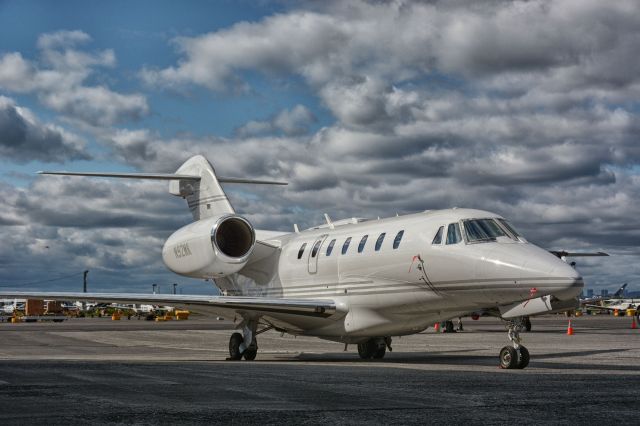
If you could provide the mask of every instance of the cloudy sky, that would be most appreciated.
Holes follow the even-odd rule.
[[[149,291],[154,282],[165,292],[176,281],[184,293],[215,292],[206,283],[182,278],[165,271],[159,256],[164,239],[192,219],[183,201],[168,194],[166,183],[34,176],[36,170],[173,172],[188,156],[203,153],[221,175],[287,180],[288,188],[227,187],[234,207],[260,228],[288,230],[321,222],[324,211],[335,219],[353,216],[378,217],[456,206],[486,209],[507,216],[528,239],[550,249],[605,250],[612,257],[577,260],[589,287],[615,289],[624,281],[637,290],[640,278],[640,3],[632,1],[569,0],[565,1],[321,2],[263,1],[173,2],[0,1],[0,286],[5,289],[80,290],[82,270],[90,269],[90,291]]]

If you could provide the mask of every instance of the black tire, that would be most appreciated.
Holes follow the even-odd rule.
[[[453,324],[453,321],[445,321],[444,326],[444,332],[447,333],[455,333],[456,331],[456,330]]]
[[[513,369],[517,367],[518,361],[519,359],[517,351],[511,346],[506,346],[501,349],[499,356],[500,362],[500,368],[505,369]]]
[[[242,358],[242,354],[240,351],[240,346],[244,340],[242,334],[236,332],[231,335],[229,343],[229,356],[228,360],[239,360]]]
[[[363,343],[360,343],[356,346],[358,346],[358,353],[361,359],[371,359],[373,356],[377,348],[373,339],[370,339]]]
[[[386,351],[386,346],[379,346],[381,347],[376,347],[373,353],[372,358],[375,359],[380,359],[384,358]]]
[[[527,367],[529,363],[530,359],[530,355],[529,352],[526,347],[522,346],[520,346],[517,352],[518,352],[518,359],[517,368],[519,369],[523,369]]]
[[[257,338],[254,337],[254,341],[250,347],[246,349],[242,355],[244,359],[248,361],[252,361],[256,358],[258,350],[257,342]]]
[[[254,361],[257,355],[257,349],[253,348],[249,348],[245,350],[245,351],[242,355],[243,358],[248,361]]]
[[[525,331],[530,332],[532,328],[532,325],[529,317],[525,317],[524,320]]]

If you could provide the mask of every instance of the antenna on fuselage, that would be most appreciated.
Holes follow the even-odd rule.
[[[326,213],[324,213],[324,216],[327,223],[330,229],[334,229],[335,228],[328,214]]]
[[[297,224],[293,224],[294,231],[295,233],[299,233],[300,232]]]

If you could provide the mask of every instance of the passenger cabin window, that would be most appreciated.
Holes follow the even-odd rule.
[[[379,251],[381,247],[385,237],[386,233],[382,233],[378,238],[375,245],[375,251]]]
[[[399,246],[404,233],[404,230],[400,230],[396,235],[394,239],[393,245],[393,249],[397,249]]]
[[[330,256],[331,254],[336,241],[336,239],[332,239],[334,240],[331,240],[327,248],[326,255],[326,256]]]
[[[432,244],[441,244],[442,242],[442,235],[444,230],[444,226],[441,226],[438,230],[432,242]]]
[[[297,258],[300,259],[301,259],[307,244],[308,243],[305,243],[300,247]]]
[[[362,253],[362,252],[364,249],[368,236],[369,235],[364,235],[366,236],[363,236],[359,244],[358,249],[358,253]]]
[[[353,237],[348,237],[345,241],[342,247],[342,248],[341,252],[343,256],[344,255],[346,254],[349,247],[350,242],[352,238]]]
[[[453,223],[448,226],[446,242],[447,245],[459,243],[462,239],[459,224],[457,223]]]
[[[467,237],[469,242],[482,242],[493,241],[498,237],[504,236],[508,237],[507,233],[492,219],[473,219],[469,220],[464,220],[463,223]]]
[[[319,249],[322,242],[322,240],[318,240],[314,245],[312,249],[311,255],[312,257],[316,257],[317,254]]]

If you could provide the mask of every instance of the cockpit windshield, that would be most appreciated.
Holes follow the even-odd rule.
[[[470,219],[468,220],[463,220],[463,223],[468,240],[470,243],[492,241],[499,237],[510,237],[493,219]]]

